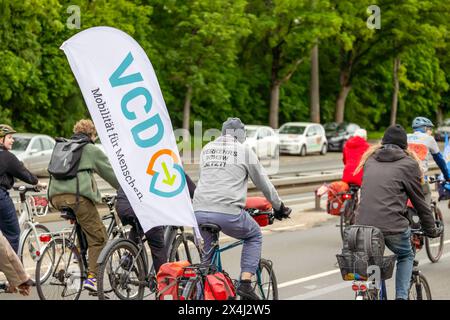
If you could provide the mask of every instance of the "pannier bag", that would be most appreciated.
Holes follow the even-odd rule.
[[[248,197],[246,203],[245,209],[253,218],[257,222],[259,226],[263,227],[273,223],[272,206],[270,202],[264,197]]]
[[[177,261],[175,262],[169,262],[162,265],[159,270],[157,275],[157,279],[158,293],[157,295],[159,300],[179,300],[179,278],[183,276],[186,267],[190,266],[190,261]]]
[[[235,299],[236,295],[235,289],[233,283],[231,279],[226,272],[219,272],[207,275],[205,278],[204,287],[204,300],[231,300]]]
[[[341,254],[336,255],[342,276],[344,280],[365,280],[369,277],[368,268],[372,266],[380,268],[381,278],[385,280],[391,278],[396,259],[396,255],[384,257],[385,246],[383,234],[378,228],[370,226],[353,225],[346,228],[344,232],[344,246]]]
[[[342,181],[338,181],[331,183],[328,187],[327,213],[338,216],[340,215],[342,207],[344,202],[343,195],[344,193],[348,192],[349,188],[349,186],[346,182]]]

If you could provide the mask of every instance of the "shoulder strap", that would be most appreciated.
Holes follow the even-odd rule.
[[[365,251],[369,256],[373,256],[372,239],[372,234],[374,230],[371,228],[364,228],[364,247]]]

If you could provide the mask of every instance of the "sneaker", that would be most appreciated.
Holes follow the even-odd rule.
[[[89,291],[93,292],[97,292],[97,287],[96,278],[91,275],[89,275],[87,279],[84,281],[83,288]]]
[[[239,286],[237,290],[237,294],[243,298],[249,300],[260,300],[260,299],[256,294],[252,285],[251,280],[241,280]]]

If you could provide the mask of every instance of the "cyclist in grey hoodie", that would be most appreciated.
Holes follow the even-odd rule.
[[[256,272],[261,257],[262,237],[260,228],[256,221],[244,210],[246,199],[248,178],[249,176],[255,185],[271,203],[275,211],[275,218],[281,220],[289,216],[291,209],[284,206],[278,194],[254,152],[243,144],[245,140],[245,132],[244,125],[239,118],[229,118],[222,126],[222,135],[214,141],[207,144],[202,150],[200,162],[200,176],[194,196],[193,205],[198,224],[211,223],[220,226],[222,232],[231,237],[244,240],[243,248],[241,256],[241,281],[236,293],[247,299],[258,299],[251,284],[251,278]],[[203,261],[210,261],[212,257],[211,247],[212,235],[208,231],[200,230],[204,241],[204,254]]]

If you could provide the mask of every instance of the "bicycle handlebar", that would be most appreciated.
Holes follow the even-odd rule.
[[[21,186],[13,186],[13,190],[18,191],[21,193],[25,193],[30,191],[33,192],[39,192],[42,190],[39,187],[35,186],[19,185]]]

